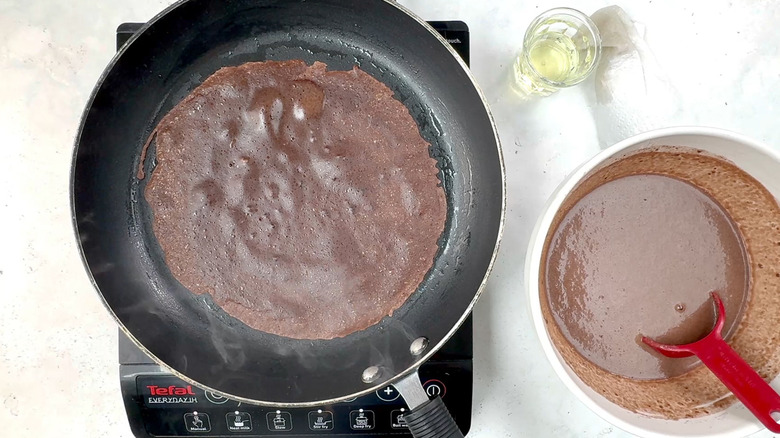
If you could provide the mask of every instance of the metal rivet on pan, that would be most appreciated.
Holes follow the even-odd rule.
[[[428,339],[425,337],[419,337],[412,342],[410,346],[410,351],[412,355],[417,356],[421,355],[427,348],[428,344]]]
[[[366,383],[372,383],[377,380],[380,376],[380,368],[376,366],[370,366],[363,371],[362,376],[362,380]]]

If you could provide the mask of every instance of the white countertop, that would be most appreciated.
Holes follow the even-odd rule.
[[[8,437],[37,436],[131,437],[119,393],[116,328],[91,286],[80,262],[70,222],[68,186],[72,148],[79,118],[92,87],[114,53],[114,28],[123,21],[146,21],[171,2],[167,0],[104,1],[0,0],[0,162],[0,300],[0,428]],[[609,142],[594,123],[594,88],[592,80],[537,102],[520,103],[507,88],[509,68],[530,19],[553,5],[537,1],[406,0],[401,2],[426,19],[466,21],[471,28],[471,68],[490,102],[503,144],[508,178],[508,205],[506,229],[496,268],[475,311],[475,375],[473,421],[470,437],[617,437],[628,436],[597,417],[571,395],[548,366],[529,320],[523,286],[523,259],[531,230],[545,199],[566,174]],[[648,45],[679,94],[680,111],[672,123],[716,126],[747,134],[780,149],[780,31],[780,3],[764,0],[670,1],[648,0],[620,5],[645,26]],[[568,5],[590,14],[610,2],[573,0]],[[763,431],[754,437],[771,436]]]

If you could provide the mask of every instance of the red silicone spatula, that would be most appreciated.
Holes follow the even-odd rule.
[[[642,341],[662,354],[671,358],[681,358],[696,355],[753,414],[772,432],[780,433],[780,395],[768,384],[723,340],[721,332],[724,326],[726,317],[723,303],[717,292],[712,292],[711,296],[716,305],[717,319],[714,329],[702,339],[692,343],[681,345],[671,345],[659,343],[647,337],[642,337]]]

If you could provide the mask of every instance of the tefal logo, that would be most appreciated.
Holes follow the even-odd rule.
[[[174,386],[162,387],[154,385],[148,385],[147,388],[149,389],[152,396],[158,396],[181,395],[195,395],[190,384],[185,387],[180,387]]]

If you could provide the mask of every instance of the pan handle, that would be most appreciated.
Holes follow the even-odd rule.
[[[460,438],[464,437],[442,400],[439,396],[429,399],[420,381],[417,370],[396,382],[393,385],[403,397],[411,411],[404,416],[408,427],[414,438]]]

